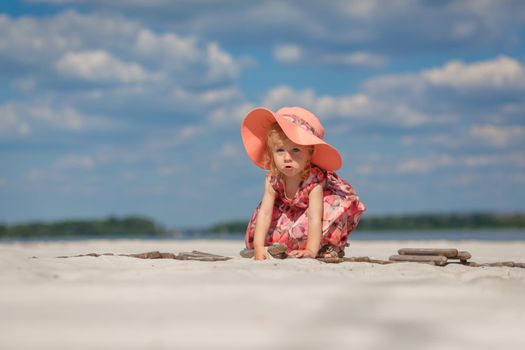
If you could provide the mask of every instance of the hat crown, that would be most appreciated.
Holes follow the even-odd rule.
[[[322,139],[324,138],[324,129],[318,118],[311,112],[303,108],[299,107],[283,107],[276,112],[276,114],[291,122],[296,124],[306,130],[318,137]]]

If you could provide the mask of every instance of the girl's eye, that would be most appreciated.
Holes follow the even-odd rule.
[[[298,153],[301,152],[301,149],[297,148],[293,148],[292,150],[294,153]]]
[[[282,148],[278,148],[274,150],[276,151],[275,152],[279,153],[284,151],[284,149]]]

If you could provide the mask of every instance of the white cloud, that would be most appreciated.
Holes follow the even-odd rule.
[[[30,125],[24,118],[20,116],[15,105],[11,103],[0,105],[0,135],[10,135],[14,134],[20,136],[27,136],[31,130]]]
[[[313,89],[304,89],[300,91],[294,89],[290,87],[285,85],[280,85],[282,86],[277,86],[269,90],[263,100],[262,106],[268,106],[274,110],[284,106],[302,106],[306,108],[312,108],[315,106],[317,99],[316,95]]]
[[[156,34],[147,29],[143,29],[138,33],[134,47],[135,52],[144,59],[157,62],[162,65],[163,69],[169,72],[173,72],[177,75],[183,73],[188,74],[188,71],[194,74],[192,78],[210,82],[237,78],[242,67],[249,63],[245,60],[237,60],[231,55],[225,51],[215,42],[203,43],[194,37],[183,37],[174,33]]]
[[[233,101],[240,99],[242,95],[237,86],[228,86],[226,87],[207,90],[200,92],[189,91],[185,89],[177,87],[170,96],[175,102],[181,104],[198,106],[221,105],[227,104]]]
[[[125,83],[146,81],[151,79],[155,76],[147,73],[138,63],[130,63],[124,62],[114,57],[106,51],[100,50],[94,51],[68,52],[59,59],[55,66],[58,71],[62,74],[68,76],[94,82],[99,81],[107,82],[116,81]]]
[[[395,92],[405,96],[410,95],[415,96],[427,94],[427,90],[433,87],[439,87],[473,93],[487,91],[511,92],[522,91],[525,87],[525,66],[516,59],[505,56],[500,56],[493,59],[469,63],[465,63],[459,60],[452,60],[439,67],[424,70],[416,74],[398,74],[382,76],[368,80],[364,85],[366,91],[376,94],[391,94]]]
[[[436,129],[434,133],[428,133],[421,137],[409,137],[404,139],[404,146],[416,144],[448,149],[461,149],[475,147],[505,148],[515,145],[523,134],[523,128],[518,120],[512,125],[508,124],[523,114],[523,91],[525,87],[525,66],[515,59],[507,57],[497,57],[485,61],[466,63],[455,60],[433,68],[424,70],[418,73],[381,76],[364,82],[362,93],[370,99],[369,121],[379,120],[383,125],[395,122],[402,126],[441,125],[449,130]]]
[[[369,176],[380,176],[378,177],[393,175],[422,175],[434,173],[442,169],[447,169],[447,173],[452,171],[458,174],[463,174],[470,171],[481,171],[481,168],[501,167],[506,166],[517,168],[521,168],[525,167],[525,155],[514,152],[505,154],[486,154],[482,153],[471,155],[465,155],[444,153],[440,154],[428,154],[417,156],[404,157],[400,156],[394,159],[389,157],[384,156],[374,157],[375,156],[366,157],[363,163],[356,165],[356,173]]]
[[[199,50],[197,46],[197,39],[190,37],[184,38],[179,36],[174,33],[166,33],[162,35],[157,35],[149,30],[147,29],[141,29],[137,36],[135,44],[135,49],[141,56],[151,57],[152,55],[157,56],[177,66],[199,59]]]
[[[176,175],[180,173],[182,169],[181,166],[177,165],[162,165],[157,168],[157,171],[160,176],[172,176]]]
[[[421,76],[432,85],[450,87],[462,90],[475,89],[512,89],[516,88],[520,89],[525,88],[525,69],[523,65],[515,59],[505,56],[501,56],[493,60],[484,61],[467,64],[457,60],[447,63],[444,67],[440,68],[432,69],[422,72]]]
[[[384,56],[363,51],[356,51],[358,52],[344,53],[329,53],[321,55],[319,57],[320,62],[327,65],[348,66],[357,66],[375,68],[379,68],[384,67],[388,63],[388,59]]]
[[[298,89],[283,85],[271,88],[262,99],[262,104],[275,110],[283,106],[298,105],[310,109],[323,120],[334,118],[341,119],[332,123],[330,127],[350,130],[345,118],[351,120],[352,132],[359,132],[361,126],[366,130],[390,126],[407,129],[425,127],[429,132],[419,135],[400,136],[401,143],[406,149],[423,146],[423,149],[457,151],[476,148],[500,150],[519,146],[525,138],[525,128],[517,122],[509,126],[509,119],[519,117],[522,103],[518,101],[510,104],[504,100],[500,105],[497,99],[481,105],[473,104],[471,100],[452,98],[449,94],[437,93],[427,76],[428,72],[448,72],[449,63],[439,67],[414,74],[390,75],[372,79],[363,83],[363,90],[355,94],[334,96],[319,94],[312,88]],[[510,79],[500,79],[499,89],[514,95],[519,84],[505,68],[509,63],[519,73],[523,67],[515,60],[498,58],[470,64],[462,64],[462,70],[466,72],[463,79],[461,71],[457,72],[462,88],[476,94],[475,86],[484,80],[484,86],[496,86],[494,82],[499,73]],[[406,169],[421,170],[430,169],[431,164],[407,164]],[[436,129],[430,132],[429,127],[434,125]],[[443,159],[438,159],[437,165],[442,164]],[[496,67],[503,67],[501,71]]]
[[[56,87],[56,71],[64,78],[70,78],[96,82],[138,83],[163,79],[162,83],[171,86],[205,86],[211,83],[231,82],[237,79],[242,68],[253,65],[253,61],[248,57],[237,59],[223,49],[217,42],[202,40],[194,36],[183,36],[173,32],[155,33],[139,23],[121,16],[108,14],[82,14],[72,11],[66,11],[50,17],[24,17],[14,19],[6,15],[0,15],[0,57],[10,64],[24,66],[34,74],[31,81],[18,79],[13,84],[22,90],[31,90],[37,85]]]
[[[239,74],[239,68],[237,63],[231,55],[221,49],[217,43],[209,43],[206,50],[207,56],[207,63],[209,67],[208,78],[213,81],[222,79],[223,78],[236,78]]]
[[[27,114],[35,120],[41,121],[59,127],[75,131],[79,131],[85,128],[87,124],[87,120],[85,116],[75,109],[68,106],[60,107],[59,110],[48,105],[41,105],[39,106],[33,106],[25,109]]]
[[[244,152],[244,150],[231,142],[227,142],[222,144],[220,148],[214,153],[211,159],[210,165],[210,169],[215,172],[219,171],[226,168],[231,167],[233,163],[239,162],[239,160]]]
[[[308,49],[302,47],[296,44],[283,44],[275,47],[273,51],[274,59],[280,62],[289,64],[296,63],[302,63],[325,66],[350,66],[376,68],[384,67],[388,63],[388,59],[384,56],[364,51],[346,52],[340,52],[320,51],[314,48]]]
[[[37,64],[41,67],[52,61],[69,51],[75,51],[113,46],[123,50],[122,46],[130,42],[130,38],[140,29],[139,25],[132,21],[127,20],[117,16],[101,15],[86,15],[77,13],[73,11],[65,11],[54,16],[44,17],[37,17],[25,16],[15,19],[5,15],[0,15],[0,54],[21,63],[32,64]]]
[[[473,137],[489,144],[496,147],[504,147],[508,145],[512,142],[525,139],[525,128],[521,126],[516,125],[512,126],[503,126],[503,127],[492,125],[473,125],[470,130],[470,135]]]
[[[230,159],[234,160],[238,159],[241,155],[242,154],[242,150],[237,147],[233,144],[229,142],[228,143],[224,143],[219,150],[218,153],[219,156],[225,159]]]
[[[473,168],[482,167],[497,166],[510,165],[516,167],[525,167],[525,156],[521,153],[510,153],[506,154],[487,155],[485,154],[475,155],[463,156],[457,164],[465,165],[468,167],[475,167]]]
[[[401,145],[408,147],[425,147],[446,149],[448,150],[453,149],[457,151],[463,149],[475,149],[510,150],[525,144],[525,127],[518,125],[473,124],[467,127],[457,128],[446,133],[440,132],[424,135],[415,135],[405,136],[401,138]]]
[[[378,7],[385,5],[380,3],[376,0],[368,0],[366,1],[344,1],[337,3],[338,9],[351,18],[366,18],[374,14],[374,12],[378,10]]]
[[[254,38],[262,45],[272,46],[284,42],[293,42],[302,46],[317,42],[317,47],[324,47],[330,52],[341,50],[356,51],[365,48],[379,48],[397,54],[404,55],[427,48],[442,52],[452,52],[460,46],[467,49],[483,47],[496,48],[507,48],[520,41],[518,29],[523,20],[524,7],[520,0],[500,0],[454,1],[440,2],[439,7],[424,0],[384,1],[372,0],[353,0],[325,2],[311,1],[285,1],[273,0],[261,2],[249,2],[237,0],[223,1],[218,8],[213,1],[170,1],[164,0],[136,1],[70,0],[30,0],[42,2],[82,4],[82,8],[99,14],[110,10],[142,20],[157,28],[176,28],[212,41],[216,40],[227,45],[251,42]]]
[[[332,96],[328,95],[318,96],[313,89],[296,90],[288,86],[277,86],[268,91],[263,101],[263,105],[276,109],[285,106],[302,106],[311,110],[322,119],[337,118],[348,118],[356,120],[360,119],[371,125],[374,124],[393,125],[407,127],[411,127],[424,124],[436,124],[452,122],[452,118],[449,116],[440,115],[439,118],[433,118],[425,113],[417,110],[402,101],[391,103],[382,101],[381,98],[362,93],[352,95]]]
[[[339,117],[364,117],[368,115],[373,107],[368,96],[364,94],[346,95],[336,97],[328,95],[318,96],[313,89],[296,90],[286,85],[282,85],[273,88],[268,91],[263,101],[263,105],[276,109],[286,106],[302,106],[311,110],[324,118]]]
[[[477,26],[475,23],[471,22],[464,21],[460,21],[460,22],[454,24],[451,29],[452,35],[454,38],[461,39],[466,39],[473,36],[476,32]]]
[[[412,158],[401,160],[394,169],[395,172],[403,174],[404,173],[427,173],[432,171],[437,168],[440,168],[445,166],[449,166],[455,163],[454,158],[448,155],[442,155],[438,156],[419,158]]]
[[[300,46],[293,44],[283,44],[275,47],[273,51],[273,55],[276,60],[280,62],[287,63],[295,63],[301,61],[303,58],[303,51]]]
[[[389,95],[400,94],[405,97],[409,94],[416,95],[425,93],[428,83],[422,79],[418,74],[388,74],[375,77],[369,79],[363,83],[364,90],[375,95]]]
[[[106,118],[97,116],[87,115],[68,105],[57,106],[47,102],[22,103],[8,102],[0,106],[0,134],[10,135],[14,133],[19,136],[24,137],[36,132],[51,128],[76,132],[88,130],[108,130],[113,128],[113,123]]]
[[[252,104],[246,102],[240,102],[242,103],[229,105],[217,108],[210,112],[208,119],[213,126],[222,125],[226,125],[228,126],[234,123],[239,124],[247,113],[254,107]]]
[[[47,170],[33,168],[28,171],[24,177],[26,181],[30,183],[37,182],[45,182],[49,183],[51,182],[62,183],[67,179],[63,175],[59,173],[55,170]]]
[[[12,85],[17,89],[20,91],[27,93],[33,92],[36,90],[37,84],[36,79],[35,79],[31,77],[21,77],[23,78],[18,78],[13,81]]]
[[[72,169],[89,170],[93,170],[95,167],[95,161],[93,157],[89,155],[84,155],[68,154],[55,162],[54,167],[59,170]]]
[[[158,154],[167,150],[189,143],[197,137],[202,135],[207,131],[204,127],[197,125],[189,125],[180,127],[172,131],[170,137],[168,138],[155,139],[146,143],[143,148],[148,151],[146,153]]]

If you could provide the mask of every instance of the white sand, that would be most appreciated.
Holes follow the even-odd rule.
[[[525,269],[502,267],[471,268],[459,265],[440,267],[414,263],[383,265],[364,263],[327,264],[312,260],[291,259],[256,262],[238,257],[242,242],[212,241],[139,241],[128,240],[40,243],[0,243],[0,349],[234,349],[478,349],[525,349]],[[357,242],[347,251],[347,256],[368,256],[385,260],[402,247],[454,247],[471,252],[476,263],[511,260],[525,262],[525,242]],[[226,262],[209,262],[166,260],[149,260],[114,256],[56,259],[60,255],[74,255],[92,252],[137,253],[155,250],[177,253],[194,249],[236,257]]]

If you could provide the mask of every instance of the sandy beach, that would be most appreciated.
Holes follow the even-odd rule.
[[[496,349],[525,349],[525,269],[505,267],[470,267],[454,264],[443,267],[414,263],[399,263],[388,265],[361,263],[328,264],[313,260],[286,259],[256,262],[238,257],[242,242],[228,241],[183,241],[95,240],[85,241],[0,243],[0,349],[9,349],[343,349]],[[469,251],[476,262],[513,261],[525,262],[525,242],[419,241],[357,241],[351,243],[346,256],[364,256],[386,260],[401,247],[453,247]],[[234,257],[229,261],[206,262],[170,260],[148,260],[119,256],[83,257],[60,259],[56,256],[92,253],[140,253],[154,250],[177,253],[194,249]]]

